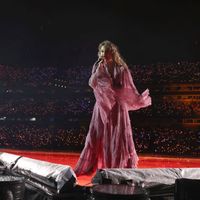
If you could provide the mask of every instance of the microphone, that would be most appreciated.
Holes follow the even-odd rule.
[[[102,58],[98,58],[98,59],[94,64],[94,68],[93,73],[96,72],[96,71],[99,66],[99,64],[104,60]]]
[[[95,65],[100,63],[100,62],[104,60],[102,58],[98,58],[98,59],[95,63]]]

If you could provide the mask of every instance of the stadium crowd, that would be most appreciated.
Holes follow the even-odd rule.
[[[60,67],[52,66],[44,67],[30,66],[24,67],[14,66],[0,65],[0,81],[2,86],[6,87],[10,87],[14,88],[18,86],[20,87],[24,86],[29,87],[48,86],[52,84],[56,81],[60,81],[68,87],[84,87],[88,84],[88,79],[91,73],[92,67],[84,66],[70,67],[64,66]],[[129,67],[132,73],[133,78],[136,83],[141,83],[145,84],[150,83],[164,83],[177,82],[182,83],[195,82],[199,82],[200,76],[200,61],[193,62],[185,61],[182,61],[174,63],[161,63],[141,65],[130,65]]]
[[[77,96],[72,96],[68,97],[66,96],[61,99],[57,98],[49,98],[47,97],[43,98],[23,97],[20,99],[16,100],[5,98],[0,100],[0,116],[8,116],[12,115],[27,116],[37,116],[46,117],[50,115],[53,116],[57,115],[78,116],[76,117],[85,116],[90,116],[94,105],[94,97],[90,95],[82,96],[75,95]],[[179,101],[169,101],[155,100],[151,107],[146,108],[134,111],[136,114],[143,115],[150,117],[194,117],[199,116],[200,110],[200,102],[195,102],[186,103]]]
[[[88,81],[92,67],[79,66],[75,67],[57,67],[53,66],[47,67],[38,67],[34,66],[24,67],[0,65],[0,82],[1,86],[0,91],[0,147],[9,148],[68,150],[78,151],[83,148],[95,100],[91,89],[88,85]],[[150,90],[159,86],[160,96],[152,94],[153,104],[149,107],[132,112],[136,115],[158,119],[173,118],[192,118],[200,116],[200,101],[192,101],[187,103],[180,101],[167,101],[162,99],[162,84],[173,83],[199,83],[200,77],[200,62],[181,61],[176,63],[161,63],[146,65],[130,65],[134,81],[139,89],[150,87]],[[200,156],[200,133],[196,130],[177,127],[152,127],[150,124],[149,127],[135,127],[133,122],[133,133],[137,151],[141,153],[152,153]],[[27,122],[26,117],[38,119],[32,122]],[[47,119],[45,123],[41,125],[39,119]],[[55,119],[62,119],[59,123],[55,124]]]
[[[8,125],[10,126],[2,125],[0,127],[0,146],[4,148],[10,148],[10,147],[18,149],[22,148],[24,149],[45,150],[43,149],[56,150],[65,150],[78,151],[82,149],[84,145],[87,132],[86,127],[82,126],[70,127],[66,128],[62,127],[56,127],[52,126],[46,127],[42,127],[35,124],[17,124],[13,125]],[[133,127],[133,136],[137,152],[140,153],[165,154],[187,156],[185,155],[200,156],[200,134],[197,130],[170,128],[157,128],[155,127],[153,128]]]

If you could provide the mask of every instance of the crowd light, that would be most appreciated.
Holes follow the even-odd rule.
[[[6,117],[0,117],[0,121],[2,121],[6,120]]]
[[[30,121],[36,121],[36,119],[37,118],[34,117],[30,118]]]

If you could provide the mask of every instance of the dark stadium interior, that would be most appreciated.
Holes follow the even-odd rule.
[[[196,1],[136,1],[94,1],[90,0],[82,1],[75,0],[62,2],[52,1],[13,1],[9,0],[1,4],[0,11],[0,142],[0,150],[17,150],[27,152],[72,152],[78,155],[83,149],[95,101],[94,94],[88,83],[93,65],[97,59],[97,48],[99,43],[104,40],[110,40],[117,44],[123,57],[130,68],[134,82],[139,91],[149,88],[152,99],[152,106],[142,109],[129,112],[136,149],[141,158],[145,155],[177,158],[189,158],[199,160],[200,152],[200,22],[200,2]],[[84,187],[77,191],[85,194],[88,188]],[[43,200],[51,200],[51,198],[37,196]],[[36,198],[32,200],[40,200]]]

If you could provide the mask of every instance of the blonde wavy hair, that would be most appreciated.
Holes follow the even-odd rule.
[[[117,46],[113,43],[108,40],[104,40],[106,41],[101,42],[98,47],[98,57],[100,57],[100,50],[103,45],[105,47],[105,51],[109,51],[111,54],[114,62],[119,66],[121,66],[121,65],[125,67],[125,68],[129,68],[128,67],[126,63],[122,57]]]

